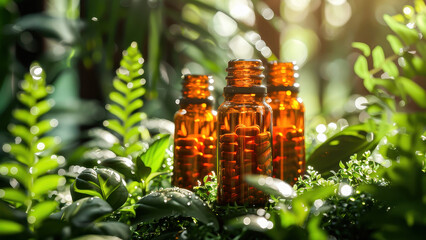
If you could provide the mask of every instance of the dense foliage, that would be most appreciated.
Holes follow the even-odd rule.
[[[377,46],[372,50],[364,43],[353,43],[354,47],[362,51],[353,68],[370,94],[365,106],[368,117],[364,123],[338,129],[323,143],[312,142],[308,149],[314,149],[309,155],[307,172],[292,186],[278,179],[262,176],[247,176],[248,183],[272,196],[266,208],[252,208],[248,206],[216,206],[217,178],[213,172],[191,191],[169,186],[173,154],[170,150],[170,134],[151,135],[142,121],[148,116],[140,110],[144,102],[140,99],[145,93],[142,65],[144,61],[136,43],[132,43],[123,55],[113,83],[113,90],[109,95],[112,102],[105,107],[110,116],[102,122],[106,129],[96,129],[90,139],[77,148],[70,161],[58,155],[60,138],[48,134],[58,124],[58,120],[45,118],[54,103],[46,99],[53,89],[46,84],[43,68],[34,62],[20,86],[23,91],[17,95],[21,106],[13,112],[14,122],[8,129],[15,141],[1,147],[10,156],[0,162],[0,235],[7,238],[62,239],[93,239],[97,237],[104,239],[308,239],[421,239],[425,234],[426,195],[425,151],[426,147],[425,110],[426,92],[419,82],[424,81],[426,58],[426,6],[423,1],[415,1],[414,7],[406,6],[410,11],[392,17],[385,14],[384,21],[394,33],[387,36],[393,55],[386,57],[382,46]],[[418,111],[407,111],[405,105],[414,105]],[[158,67],[154,61],[150,67]]]

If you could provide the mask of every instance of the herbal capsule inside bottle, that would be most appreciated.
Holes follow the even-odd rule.
[[[254,187],[248,184],[245,180],[245,176],[252,174],[259,174],[268,176],[272,176],[272,150],[271,152],[272,111],[271,107],[265,102],[266,92],[266,87],[260,84],[264,77],[262,73],[264,68],[260,60],[245,60],[237,59],[229,62],[227,70],[228,74],[227,78],[227,85],[224,89],[224,94],[225,100],[218,110],[218,204],[222,205],[231,204],[258,206],[263,205],[268,201],[268,196]]]
[[[297,67],[291,62],[270,62],[268,65],[267,80],[268,94],[268,102],[273,111],[273,177],[283,180],[290,184],[294,184],[299,176],[304,174],[305,168],[304,124],[304,113],[305,109],[302,100],[298,97],[299,87],[295,80]]]
[[[210,75],[184,75],[183,80],[182,98],[179,101],[180,108],[176,113],[174,117],[175,128],[174,141],[174,160],[172,185],[191,190],[195,186],[197,186],[197,181],[202,181],[204,177],[213,171],[216,171],[216,130],[217,112],[212,110],[214,100],[211,94],[213,79]]]

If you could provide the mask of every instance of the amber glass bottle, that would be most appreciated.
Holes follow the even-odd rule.
[[[283,180],[290,184],[294,184],[299,176],[304,173],[305,169],[304,123],[304,105],[301,99],[297,97],[299,91],[299,87],[295,80],[295,70],[296,66],[291,62],[270,62],[268,65],[267,80],[268,96],[268,102],[273,110],[273,177]]]
[[[219,133],[218,146],[218,204],[223,205],[236,203],[240,205],[263,205],[267,202],[268,196],[245,182],[244,177],[249,174],[260,174],[270,176],[272,175],[272,155],[271,142],[272,120],[272,108],[265,102],[266,92],[266,87],[260,84],[264,77],[262,73],[264,68],[260,60],[245,60],[238,59],[229,61],[227,70],[228,74],[227,78],[227,85],[224,89],[225,102],[218,108],[218,129]]]
[[[216,171],[216,129],[217,113],[212,108],[214,100],[211,94],[213,79],[210,75],[184,75],[183,80],[182,98],[179,101],[180,108],[176,113],[174,119],[175,126],[174,143],[174,161],[172,185],[192,190],[193,186],[197,186],[197,181],[202,179],[212,171]]]

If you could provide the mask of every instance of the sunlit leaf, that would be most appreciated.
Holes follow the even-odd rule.
[[[39,160],[33,167],[32,172],[33,176],[37,177],[46,173],[51,170],[56,169],[59,165],[58,160],[49,156],[48,156]]]
[[[132,141],[130,140],[134,140],[138,138],[136,137],[140,134],[139,130],[139,126],[134,126],[136,127],[133,127],[127,130],[128,131],[124,134],[123,138],[124,136],[124,142],[128,143]]]
[[[33,135],[39,136],[51,130],[53,127],[51,123],[52,120],[51,119],[47,119],[39,122],[34,125],[38,130],[36,134]]]
[[[245,176],[245,181],[246,181],[251,185],[264,192],[268,194],[275,195],[273,196],[284,198],[288,198],[290,199],[296,196],[296,193],[292,187],[292,186],[285,182],[279,179],[260,175],[247,175],[249,176]]]
[[[108,119],[108,124],[105,126],[111,130],[115,131],[116,132],[121,135],[124,135],[125,131],[123,127],[121,126],[120,122],[116,119],[110,119],[109,121]]]
[[[363,56],[359,56],[356,62],[355,61],[354,69],[355,73],[361,78],[368,78],[370,75],[368,68],[368,66],[367,59]]]
[[[34,145],[33,153],[34,152],[38,152],[43,151],[47,149],[49,149],[56,145],[57,145],[57,137],[49,136],[39,139]]]
[[[28,215],[28,219],[35,218],[31,220],[34,220],[36,224],[36,226],[40,225],[42,221],[52,213],[57,208],[59,203],[55,201],[43,201],[32,207]]]
[[[108,111],[110,112],[120,119],[120,120],[125,121],[126,121],[127,117],[127,115],[124,110],[117,105],[111,104],[113,105],[109,105],[109,107]]]
[[[131,92],[128,97],[128,101],[133,101],[134,99],[142,97],[145,93],[147,91],[143,88],[138,88],[140,89],[136,89],[136,90]]]
[[[0,169],[5,168],[7,169],[7,173],[4,175],[7,176],[17,179],[18,181],[26,187],[28,187],[29,182],[30,180],[30,176],[28,172],[28,168],[16,162],[5,162],[0,164]]]
[[[136,124],[136,123],[140,123],[140,121],[146,118],[146,114],[142,113],[137,113],[139,112],[132,114],[132,116],[127,120],[125,124],[125,128],[129,128]]]
[[[27,205],[27,201],[26,203],[27,198],[26,194],[21,190],[20,189],[8,188],[4,188],[2,189],[4,192],[4,196],[0,198],[0,199],[22,204]]]
[[[142,107],[143,105],[143,104],[142,100],[138,99],[137,99],[131,103],[125,110],[126,114],[128,115],[132,113],[134,111]]]
[[[117,92],[111,92],[109,96],[111,100],[124,107],[126,107],[128,103],[128,102],[123,96],[123,95]]]
[[[42,100],[44,101],[38,102],[33,108],[32,106],[32,111],[33,111],[35,116],[40,116],[48,112],[52,107],[51,103],[47,100]]]
[[[382,66],[384,71],[389,74],[389,76],[395,77],[395,78],[399,76],[399,72],[398,68],[394,62],[390,60],[388,60],[384,62]]]
[[[114,157],[116,158],[111,158],[101,161],[100,165],[111,168],[112,169],[124,175],[126,178],[131,179],[135,179],[135,167],[133,162],[131,159],[123,157]]]
[[[24,229],[24,227],[20,224],[16,222],[8,220],[2,219],[0,219],[0,235],[7,235],[16,234],[22,232]]]
[[[14,118],[22,122],[27,124],[29,126],[33,125],[35,121],[35,116],[30,113],[29,111],[22,109],[17,109],[13,111],[13,114]]]
[[[398,55],[402,55],[403,51],[403,47],[404,47],[400,41],[396,36],[392,35],[387,35],[387,39],[394,53]]]
[[[360,42],[353,42],[352,45],[353,48],[356,48],[362,51],[364,56],[368,57],[369,55],[370,57],[370,51],[371,51],[369,46],[367,44]]]
[[[13,126],[9,127],[9,130],[14,136],[22,138],[28,145],[30,145],[32,141],[33,136],[28,128],[22,125],[11,125]]]
[[[113,82],[113,84],[114,88],[123,93],[126,94],[130,91],[129,90],[126,85],[122,81],[118,79],[114,79]]]
[[[426,36],[426,15],[423,13],[416,15],[416,22],[417,26],[423,35],[424,36]]]
[[[426,108],[426,92],[423,88],[413,81],[407,78],[403,77],[398,77],[398,81],[403,87],[405,91],[420,107],[425,108]]]
[[[136,167],[137,165],[136,171],[137,177],[146,181],[146,180],[150,174],[152,169],[144,164],[144,162],[140,159],[142,158],[137,158],[136,161]]]
[[[377,46],[373,49],[372,54],[373,60],[373,64],[374,68],[380,68],[384,61],[385,61],[385,57],[384,52],[381,46]]]
[[[185,216],[192,217],[204,223],[217,229],[219,228],[219,223],[214,213],[210,209],[199,197],[189,190],[178,188],[167,188],[169,189],[160,190],[145,196],[135,205],[136,217],[133,222],[141,222],[150,221],[168,216]]]
[[[42,177],[41,177],[34,181],[32,190],[35,195],[39,196],[57,188],[60,185],[65,183],[66,181],[64,177],[63,176],[53,175],[47,175]]]
[[[390,16],[388,15],[384,15],[384,19],[386,23],[392,30],[394,32],[408,45],[410,45],[418,41],[419,40],[417,31],[415,29],[411,29],[404,25],[400,23],[399,23]]]
[[[143,161],[145,165],[151,168],[152,172],[157,172],[163,162],[164,155],[167,148],[169,144],[169,139],[170,135],[166,134],[162,134],[164,135],[159,135],[159,138],[151,144],[147,151],[140,156],[141,160]]]
[[[31,165],[34,160],[34,156],[32,152],[26,147],[22,144],[10,144],[11,148],[10,153],[14,155],[18,161],[26,165]]]

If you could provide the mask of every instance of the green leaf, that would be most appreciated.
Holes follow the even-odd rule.
[[[9,130],[14,136],[22,138],[28,145],[32,145],[31,144],[33,137],[33,136],[28,128],[22,125],[11,125],[11,127],[9,127]]]
[[[127,106],[128,102],[124,96],[123,98],[123,95],[117,92],[111,92],[109,96],[111,100],[124,107],[126,107]]]
[[[107,128],[116,132],[122,136],[124,135],[125,131],[123,127],[122,127],[120,122],[116,119],[109,119],[111,120],[107,120],[106,128],[107,126]]]
[[[113,104],[111,105],[109,105],[108,111],[113,114],[121,120],[124,121],[126,121],[127,117],[127,115],[123,109],[117,105]]]
[[[157,172],[160,168],[163,161],[164,156],[165,152],[168,147],[169,143],[169,139],[170,135],[168,134],[159,134],[161,135],[157,135],[158,139],[152,143],[147,151],[140,156],[141,160],[145,163],[144,164],[152,169],[152,172]]]
[[[55,211],[58,206],[59,203],[55,201],[44,201],[39,203],[32,208],[31,209],[28,215],[29,222],[34,220],[36,226],[39,226],[43,220],[47,217],[54,211]]]
[[[89,197],[84,198],[74,202],[70,205],[64,208],[61,212],[61,220],[68,222],[70,222],[73,226],[78,227],[86,227],[95,221],[99,219],[112,212],[113,210],[109,204],[105,201],[99,198]]]
[[[146,90],[144,88],[140,88],[138,89],[137,89],[133,91],[129,94],[127,98],[129,100],[127,101],[132,101],[137,98],[139,98],[145,94]]]
[[[31,107],[35,105],[36,101],[36,99],[29,95],[23,92],[19,93],[17,97],[20,102],[26,106],[30,108]]]
[[[390,16],[388,15],[384,15],[384,19],[386,23],[392,30],[394,32],[404,41],[406,45],[410,45],[418,41],[419,39],[417,31],[413,29],[411,29],[404,25],[398,22]]]
[[[0,199],[17,203],[21,203],[22,204],[27,205],[27,201],[26,203],[27,198],[26,194],[19,189],[9,188],[4,188],[2,189],[0,189],[0,193],[3,189],[3,197],[0,198]]]
[[[16,234],[22,232],[24,229],[24,227],[20,224],[13,221],[2,219],[0,219],[0,235],[7,235]]]
[[[167,188],[169,189],[160,190],[147,195],[140,200],[138,202],[135,206],[136,216],[134,223],[141,222],[150,221],[168,216],[185,216],[192,217],[210,226],[213,226],[217,231],[219,228],[219,224],[215,215],[203,201],[191,191],[179,188]]]
[[[340,160],[339,165],[341,169],[345,169],[345,166]]]
[[[417,26],[423,35],[424,36],[426,36],[426,15],[423,13],[416,15],[416,22]]]
[[[338,170],[340,161],[345,163],[350,159],[348,158],[356,153],[360,156],[365,152],[369,150],[373,150],[377,145],[381,138],[376,131],[375,126],[371,126],[367,124],[362,124],[360,125],[354,125],[346,128],[328,139],[315,150],[308,159],[307,164],[311,166],[321,174],[329,174],[329,170]]]
[[[14,155],[18,161],[26,165],[30,165],[32,164],[34,160],[34,156],[32,152],[22,144],[10,144],[11,148],[10,153]]]
[[[367,60],[364,56],[359,56],[354,65],[354,70],[357,75],[362,79],[369,78],[370,74],[368,69],[368,65]]]
[[[13,117],[18,120],[22,122],[27,124],[29,126],[33,125],[35,121],[35,116],[30,113],[29,111],[22,109],[17,109],[13,111]]]
[[[127,189],[124,184],[119,174],[114,171],[110,169],[93,169],[87,168],[81,173],[77,177],[75,181],[71,186],[71,194],[74,201],[88,196],[96,196],[100,197],[108,202],[114,209],[118,209],[120,207],[126,202],[128,195]]]
[[[400,41],[396,36],[392,35],[387,35],[387,38],[386,38],[391,46],[392,49],[394,53],[398,55],[402,55],[404,50],[404,47]]]
[[[126,122],[125,124],[125,128],[129,128],[136,124],[136,123],[140,123],[142,120],[146,118],[146,114],[144,113],[137,112],[133,114],[132,114]]]
[[[59,186],[65,184],[66,180],[63,176],[55,175],[46,175],[34,181],[32,192],[37,196],[43,195],[44,194],[50,191],[55,189]]]
[[[44,174],[49,171],[55,169],[59,166],[58,160],[49,156],[48,156],[41,159],[35,164],[33,168],[32,173],[34,177],[37,177]]]
[[[249,176],[245,176],[245,182],[246,180],[249,184],[266,193],[269,194],[286,199],[290,199],[295,197],[296,193],[292,187],[292,186],[285,182],[279,179],[275,178],[268,177],[260,175],[247,175]]]
[[[151,173],[151,168],[146,166],[143,161],[139,158],[136,159],[136,163],[137,169],[136,167],[136,172],[138,179],[146,180]]]
[[[47,100],[46,100],[39,102],[34,106],[31,109],[31,113],[32,111],[34,115],[38,117],[46,113],[52,108],[52,104]]]
[[[407,78],[403,77],[399,77],[397,80],[402,86],[404,90],[416,103],[418,105],[423,108],[426,108],[426,92],[423,88],[413,81]]]
[[[51,123],[52,121],[52,119],[48,119],[41,121],[35,124],[34,126],[37,127],[38,130],[37,133],[33,134],[36,136],[40,136],[45,133],[49,131],[53,128]]]
[[[88,234],[88,233],[93,234],[104,236],[113,236],[118,237],[113,239],[130,239],[131,235],[131,233],[130,229],[128,225],[120,222],[96,222],[87,229],[86,229],[85,233]],[[89,238],[90,240],[93,238]],[[102,240],[104,239],[103,237]]]
[[[143,104],[142,100],[138,99],[134,101],[130,104],[130,105],[126,107],[125,111],[127,115],[129,115],[136,110],[142,107],[143,105]]]
[[[384,71],[390,75],[391,76],[395,78],[399,76],[399,72],[398,68],[394,62],[390,60],[388,60],[384,62],[382,66]]]
[[[140,126],[136,126],[132,128],[127,130],[127,131],[124,135],[124,143],[129,143],[139,139],[135,136],[138,136],[140,134],[139,127]]]
[[[111,158],[103,160],[100,164],[101,165],[105,167],[108,167],[124,175],[127,179],[131,179],[136,180],[135,173],[135,167],[133,162],[131,159],[123,157],[114,157],[116,158]]]
[[[26,187],[28,187],[28,184],[30,180],[30,177],[28,173],[28,168],[24,166],[21,164],[14,162],[7,162],[0,164],[0,168],[3,172],[5,167],[6,170],[7,168],[7,173],[3,175],[13,178],[15,178],[17,180]]]
[[[115,89],[125,94],[128,94],[129,90],[126,85],[126,84],[122,82],[122,81],[118,79],[114,79],[113,81],[113,85]]]
[[[375,78],[372,78],[368,77],[363,80],[363,83],[365,87],[369,92],[373,92],[375,86],[377,82]]]
[[[380,68],[384,61],[385,61],[385,57],[384,52],[381,46],[377,46],[373,49],[372,54],[373,60],[373,64],[374,68]]]
[[[367,44],[360,42],[353,42],[352,45],[353,48],[356,48],[362,51],[364,56],[368,57],[369,55],[370,57],[370,48]]]
[[[57,137],[49,136],[39,139],[33,146],[34,146],[33,152],[39,152],[44,151],[50,149],[54,146],[58,144],[57,139]]]

